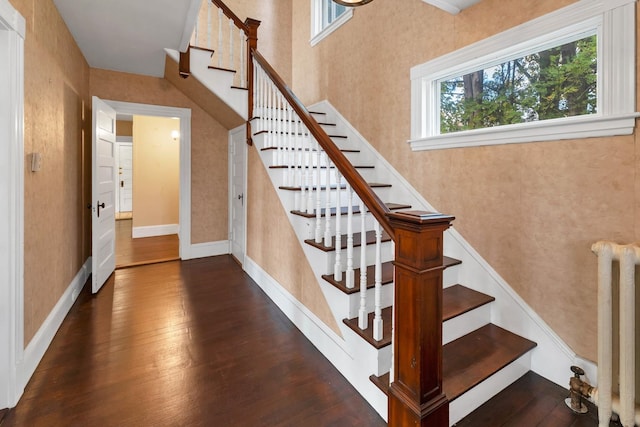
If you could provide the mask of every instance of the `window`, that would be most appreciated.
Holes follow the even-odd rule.
[[[582,0],[572,5],[452,53],[415,67],[411,70],[412,86],[412,138],[409,142],[414,150],[432,149],[629,134],[635,129],[635,106],[635,0]]]
[[[311,14],[311,46],[315,45],[351,18],[353,14],[352,8],[337,4],[331,0],[311,0],[312,13]]]

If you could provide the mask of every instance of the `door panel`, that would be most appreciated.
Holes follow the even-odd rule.
[[[115,161],[116,113],[108,104],[96,97],[93,97],[92,104],[93,119],[92,158],[92,292],[96,294],[105,282],[113,272],[115,267]]]
[[[246,158],[247,152],[245,139],[246,139],[244,126],[231,131],[230,138],[230,151],[231,159],[230,163],[231,197],[231,251],[233,256],[242,263],[244,262],[245,248],[245,190]]]

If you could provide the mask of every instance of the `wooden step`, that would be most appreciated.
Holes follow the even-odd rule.
[[[597,407],[590,402],[584,401],[588,408],[587,414],[576,414],[568,408],[564,401],[568,394],[568,389],[552,382],[529,370],[525,375],[496,395],[470,414],[455,424],[459,427],[530,426],[567,427],[589,426],[594,427],[598,426],[598,418]],[[612,427],[621,425],[613,422],[608,425]]]
[[[443,321],[451,319],[490,302],[495,301],[493,297],[470,289],[458,284],[444,289],[443,292]],[[383,339],[379,341],[373,340],[373,331],[372,324],[374,313],[369,313],[368,323],[369,327],[362,331],[358,326],[358,318],[348,319],[344,319],[343,322],[378,350],[392,343],[391,342],[392,307],[382,309],[383,329]]]
[[[343,292],[348,295],[356,293],[360,291],[359,279],[361,269],[357,267],[354,271],[355,284],[354,288],[347,288],[345,275],[343,271],[343,279],[339,281],[335,280],[334,275],[323,275],[322,278]],[[382,286],[393,282],[393,261],[382,263]],[[375,266],[367,266],[367,289],[375,286]],[[443,263],[445,269],[451,266],[460,264],[462,262],[456,259],[444,256]],[[455,317],[457,315],[453,313],[449,318]],[[479,304],[472,308],[475,308],[483,304]],[[491,298],[493,302],[493,297],[486,296],[487,298]],[[452,303],[457,303],[457,301],[452,301]],[[452,288],[455,286],[461,286],[455,284]],[[464,303],[460,303],[461,307]],[[472,309],[471,307],[467,311]],[[447,318],[443,320],[449,320]],[[469,288],[461,287],[467,289]],[[467,299],[472,300],[472,298]]]
[[[290,135],[299,136],[303,136],[306,135],[300,132],[296,134],[294,134],[294,132],[283,131],[277,132],[271,132],[267,130],[260,130],[262,131],[255,132],[254,135],[255,136],[263,134],[269,134]],[[329,134],[327,135],[331,138],[338,139],[346,139],[349,138],[345,135],[337,135]]]
[[[498,371],[536,347],[536,343],[508,331],[493,324],[488,324],[448,344],[443,347],[443,390],[450,402],[454,400]],[[384,393],[388,393],[389,379],[389,374],[385,374],[379,377],[371,376],[370,378]]]
[[[385,203],[385,204],[389,210],[395,210],[408,209],[412,206],[408,205],[395,203]],[[290,212],[295,215],[301,216],[307,218],[316,218],[315,210],[311,213],[304,212],[302,211],[294,210]],[[360,213],[360,206],[353,206],[352,211],[354,215]],[[341,207],[341,215],[348,215],[348,207]],[[331,208],[330,210],[331,216],[336,216],[336,208]],[[325,217],[326,208],[321,208],[321,217]],[[346,241],[346,235],[343,234],[343,241]],[[343,243],[346,245],[346,242]]]
[[[208,69],[223,71],[232,73],[236,73],[237,72],[236,70],[220,67],[210,65],[209,67],[208,65]]]
[[[335,235],[332,239],[331,246],[327,247],[324,246],[324,243],[316,243],[314,239],[308,239],[304,241],[305,243],[315,247],[321,250],[326,252],[330,252],[335,250]],[[370,245],[375,244],[376,240],[374,231],[367,231],[365,238],[365,244]],[[354,247],[357,247],[361,246],[361,233],[354,233],[353,240]],[[386,232],[382,231],[382,242],[387,242],[391,240],[390,236]],[[346,250],[347,246],[346,239],[342,239],[342,244],[341,248]]]
[[[391,184],[377,183],[368,183],[368,186],[372,188],[389,188],[393,186]],[[301,191],[301,186],[280,186],[279,189],[283,190],[294,191]],[[330,189],[334,190],[337,189],[337,185],[335,184],[330,186]],[[326,190],[326,186],[321,186],[320,188],[321,192]],[[346,189],[346,185],[344,183],[339,187],[342,189]],[[313,186],[312,189],[313,191],[317,190],[317,186]],[[307,187],[304,188],[307,190]]]
[[[292,151],[302,151],[315,153],[316,152],[324,152],[324,149],[316,150],[312,148],[300,148],[294,147]],[[361,150],[355,149],[346,149],[340,148],[340,151],[344,153],[359,153],[360,151]],[[277,147],[265,147],[267,148],[262,148],[261,151],[274,151],[278,149]]]
[[[373,169],[376,167],[372,165],[354,165],[353,167],[357,169]],[[268,167],[271,169],[289,169],[290,167],[289,165],[272,165]],[[307,168],[303,165],[291,165],[292,169],[296,169]],[[326,171],[327,167],[323,165],[318,168],[317,166],[312,166],[311,169],[321,169]],[[331,166],[330,169],[335,169],[335,166]]]
[[[191,45],[190,44],[190,49],[194,49],[204,51],[210,53],[212,56],[215,51],[215,50],[208,48],[199,46]]]

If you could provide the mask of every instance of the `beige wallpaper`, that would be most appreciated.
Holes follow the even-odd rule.
[[[133,121],[131,120],[117,120],[116,123],[116,135],[119,136],[129,136],[129,137],[133,136]]]
[[[104,99],[185,108],[191,108],[191,195],[192,199],[191,214],[191,236],[192,244],[228,240],[228,159],[227,155],[228,131],[214,119],[164,78],[157,78],[91,68],[90,90],[92,94]]]
[[[25,254],[24,277],[24,345],[28,344],[89,256],[90,212],[84,207],[90,198],[89,172],[83,165],[90,154],[87,148],[90,142],[91,116],[89,109],[89,68],[51,0],[10,0],[11,4],[26,18],[27,32],[25,42],[25,163],[30,161],[30,153],[37,152],[43,157],[41,171],[33,173],[25,166],[25,201],[24,236]]]
[[[410,136],[410,68],[436,57],[574,2],[570,0],[510,1],[484,0],[454,17],[418,0],[408,0],[399,8],[394,0],[378,0],[358,9],[349,22],[313,48],[309,46],[310,1],[293,2],[293,90],[308,104],[327,98],[438,210],[458,217],[453,224],[477,250],[578,354],[592,360],[596,359],[596,263],[589,246],[600,238],[624,242],[640,241],[640,147],[636,136],[459,149],[413,153],[406,142]]]
[[[340,335],[341,333],[325,298],[300,246],[301,245],[278,198],[276,191],[254,147],[249,149],[249,170],[247,214],[247,254],[300,302],[302,303],[330,328]]]
[[[180,126],[180,121],[176,119],[161,117],[133,116],[133,219],[132,228],[150,226],[179,224],[180,156],[180,139],[172,139],[172,132],[179,132]]]

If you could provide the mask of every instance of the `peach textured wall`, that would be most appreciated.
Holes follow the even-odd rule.
[[[133,224],[133,228],[139,227],[178,224],[179,220],[180,142],[173,139],[171,135],[172,131],[179,131],[180,121],[172,118],[139,116],[133,116],[133,123]]]
[[[227,155],[228,131],[208,114],[165,79],[97,69],[91,69],[90,87],[92,95],[111,100],[185,108],[191,108],[191,195],[192,199],[191,214],[191,236],[192,244],[228,240],[228,159]]]
[[[509,1],[485,0],[455,16],[417,0],[405,0],[400,8],[395,0],[377,0],[357,10],[349,22],[313,48],[309,46],[310,1],[293,2],[293,89],[307,104],[327,98],[423,196],[439,210],[456,216],[455,227],[506,280],[525,301],[581,356],[596,360],[596,259],[589,249],[592,243],[601,239],[631,242],[640,240],[640,147],[637,136],[614,137],[421,152],[413,153],[406,142],[410,136],[410,68],[574,2],[570,0]]]
[[[25,59],[25,128],[25,163],[30,160],[29,153],[36,152],[42,154],[42,169],[32,174],[25,166],[24,265],[24,345],[28,344],[89,256],[90,213],[85,207],[90,197],[90,171],[83,167],[89,155],[91,123],[89,88],[89,67],[51,0],[9,0],[26,20]]]
[[[129,137],[133,136],[133,121],[131,120],[117,120],[116,123],[116,135],[119,136],[129,136]]]
[[[248,164],[249,178],[247,200],[247,254],[290,293],[336,333],[341,333],[315,276],[308,263],[298,240],[269,177],[254,147],[249,148]]]

